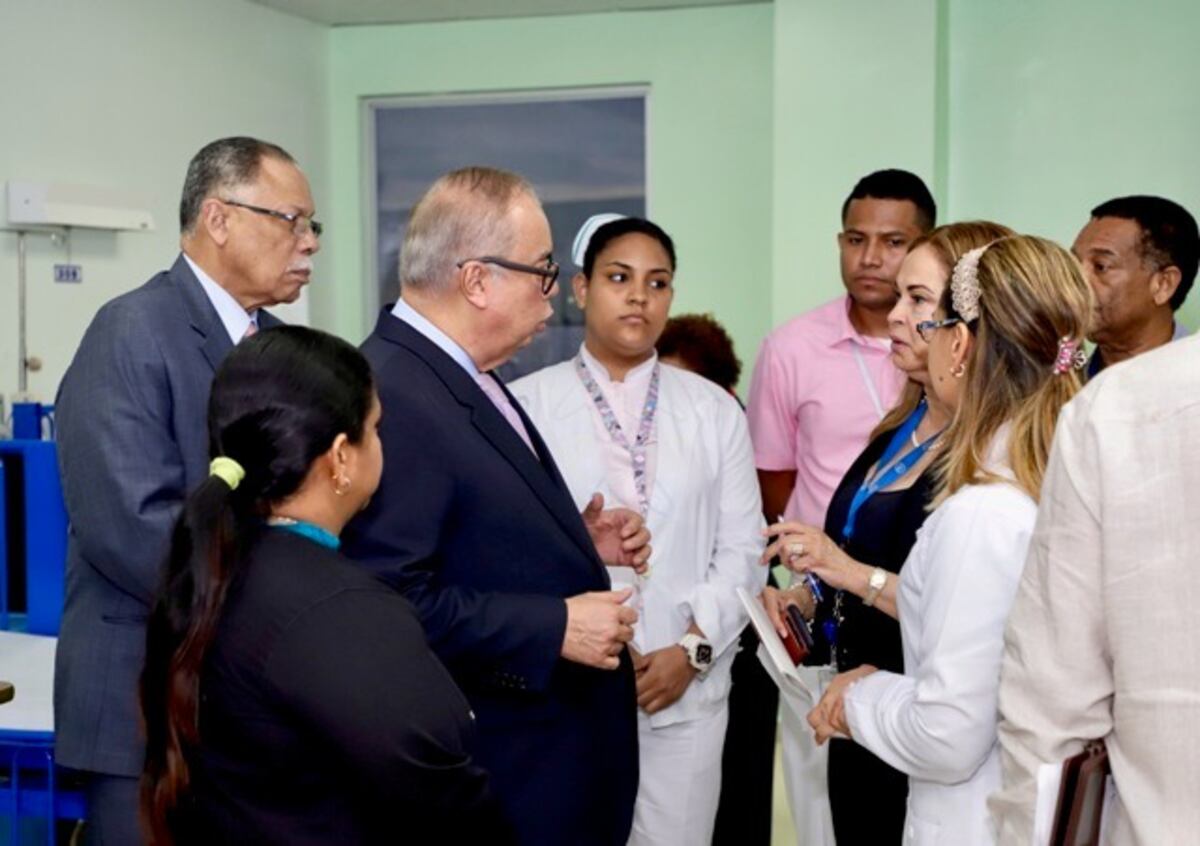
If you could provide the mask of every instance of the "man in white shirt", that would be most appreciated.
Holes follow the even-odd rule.
[[[289,154],[276,145],[248,137],[218,139],[201,149],[190,162],[180,204],[181,253],[171,268],[102,307],[90,325],[60,387],[56,412],[61,476],[69,519],[66,595],[55,668],[56,761],[85,773],[88,811],[87,843],[138,844],[137,786],[144,758],[137,693],[146,637],[145,622],[156,592],[169,537],[187,491],[208,476],[207,404],[212,378],[223,358],[243,337],[279,323],[262,308],[295,300],[309,279],[320,232],[307,179]]]
[[[999,702],[1004,789],[990,800],[1002,844],[1030,844],[1040,766],[1058,767],[1093,738],[1105,741],[1118,797],[1108,811],[1106,844],[1195,843],[1200,827],[1200,616],[1195,570],[1200,542],[1200,449],[1200,338],[1191,337],[1156,349],[1100,375],[1061,412],[1030,552],[1006,633]]]

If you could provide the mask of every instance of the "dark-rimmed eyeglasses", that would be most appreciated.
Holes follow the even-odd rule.
[[[922,338],[926,343],[930,342],[933,334],[937,329],[947,327],[962,322],[961,318],[955,317],[949,317],[941,320],[927,320],[917,323],[915,328]]]
[[[541,293],[544,298],[549,296],[558,278],[560,271],[559,266],[551,260],[547,266],[537,266],[524,264],[493,256],[483,256],[460,260],[455,266],[461,269],[466,263],[471,261],[495,265],[508,270],[535,275],[541,277]]]
[[[297,237],[302,237],[310,231],[316,238],[320,238],[324,230],[324,225],[311,217],[296,213],[287,213],[238,201],[220,198],[219,202],[285,221],[292,225],[292,234]]]

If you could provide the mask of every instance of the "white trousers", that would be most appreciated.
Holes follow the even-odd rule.
[[[649,718],[639,708],[638,717],[640,778],[632,830],[628,843],[632,846],[694,846],[711,843],[721,784],[721,762],[729,711],[726,705],[716,714],[661,728],[651,728]]]
[[[827,778],[828,744],[817,746],[811,728],[806,721],[807,713],[813,707],[813,703],[788,691],[781,691],[781,737],[785,782],[798,846],[835,846],[829,802]],[[821,689],[816,667],[798,667],[798,671],[804,675],[813,691]]]

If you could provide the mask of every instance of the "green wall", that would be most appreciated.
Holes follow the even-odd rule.
[[[836,241],[843,201],[859,177],[886,166],[913,170],[932,186],[935,166],[937,8],[934,0],[831,2],[827,0],[775,0],[774,71],[773,248],[772,324],[777,324],[842,292]]]
[[[1134,3],[1117,0],[1007,0],[1003,3],[950,0],[948,41],[950,62],[948,155],[949,211],[954,218],[990,217],[1024,231],[1045,235],[1069,246],[1088,217],[1088,210],[1105,199],[1131,193],[1159,194],[1173,199],[1200,217],[1200,57],[1194,44],[1200,29],[1200,5],[1192,0],[1156,0]],[[1183,323],[1200,327],[1200,293],[1193,291],[1180,313]]]
[[[649,213],[676,238],[680,262],[675,311],[705,310],[715,312],[729,329],[748,365],[752,350],[770,325],[771,223],[772,5],[759,4],[701,9],[519,19],[459,23],[339,28],[331,32],[332,175],[335,260],[338,297],[332,326],[351,340],[364,336],[373,320],[363,313],[364,245],[361,99],[373,95],[430,94],[637,84],[650,85],[648,195]],[[559,243],[556,251],[565,256],[570,244]]]
[[[0,179],[29,178],[127,188],[144,197],[159,226],[152,234],[75,233],[71,258],[85,267],[83,285],[52,284],[49,269],[66,254],[41,240],[30,245],[30,351],[47,362],[30,387],[48,400],[96,307],[162,268],[176,250],[175,210],[186,161],[202,143],[225,133],[254,133],[278,141],[296,153],[312,180],[319,213],[330,226],[308,296],[310,321],[357,341],[367,333],[361,103],[363,97],[639,84],[650,86],[649,212],[678,237],[682,271],[676,309],[713,311],[730,328],[747,369],[766,330],[839,291],[834,236],[840,202],[856,178],[879,166],[907,166],[932,182],[945,220],[984,216],[1069,244],[1094,203],[1125,192],[1162,193],[1199,214],[1200,58],[1193,46],[1200,10],[1194,0],[1012,0],[787,0],[725,7],[400,26],[326,28],[241,0],[193,4],[147,0],[0,0]],[[0,233],[0,394],[16,389],[15,253],[13,236]],[[1181,315],[1185,324],[1200,326],[1200,294],[1194,294]]]

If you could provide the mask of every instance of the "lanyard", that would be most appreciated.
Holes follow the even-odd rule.
[[[897,481],[921,459],[937,439],[940,431],[911,449],[900,458],[895,457],[914,434],[927,409],[927,404],[923,399],[892,437],[877,465],[877,472],[861,484],[849,507],[846,522],[842,531],[842,547],[852,537],[858,512],[870,497]],[[823,632],[831,648],[831,663],[836,668],[838,664],[837,651],[838,629],[842,620],[843,590],[836,593],[832,617],[823,624]]]
[[[852,351],[859,369],[861,377],[878,416],[881,420],[885,415],[885,410],[881,401],[877,387],[870,373],[859,346],[856,342],[852,342]]]
[[[877,464],[878,470],[871,476],[864,480],[852,499],[842,533],[842,544],[848,542],[853,535],[858,512],[871,496],[894,483],[919,462],[937,438],[937,434],[931,436],[898,458],[896,456],[912,437],[925,414],[927,406],[923,400],[893,435],[891,441]]]
[[[322,546],[337,551],[340,546],[340,539],[325,529],[308,522],[285,517],[270,517],[267,522],[271,526],[304,537]]]
[[[649,509],[649,495],[646,476],[646,447],[652,431],[658,402],[660,366],[655,363],[641,416],[639,427],[634,442],[630,443],[613,410],[580,355],[575,358],[576,372],[600,415],[604,426],[614,441],[628,452],[632,465],[635,487],[639,502],[639,509],[643,517],[647,516]]]

